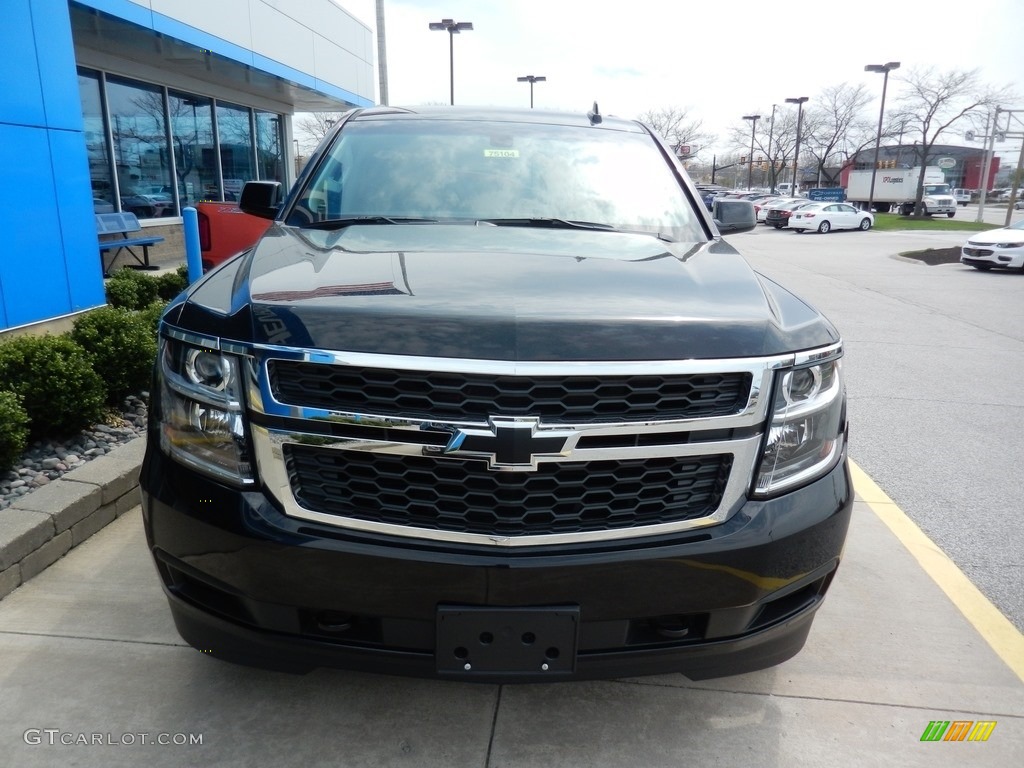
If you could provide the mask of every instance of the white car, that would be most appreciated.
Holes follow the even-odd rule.
[[[810,229],[824,234],[834,229],[859,229],[866,232],[873,226],[874,218],[872,213],[860,210],[852,205],[846,203],[814,202],[797,209],[789,218],[788,227],[799,233]]]
[[[1024,219],[1007,227],[981,232],[972,236],[962,248],[960,261],[979,270],[986,271],[996,267],[1024,269]]]

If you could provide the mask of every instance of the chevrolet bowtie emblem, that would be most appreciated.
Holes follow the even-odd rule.
[[[539,457],[565,457],[571,454],[570,440],[579,434],[574,430],[564,429],[541,429],[538,418],[531,417],[517,418],[505,418],[491,417],[489,429],[460,428],[455,431],[444,450],[444,454],[486,459],[490,469],[508,471],[536,471]]]

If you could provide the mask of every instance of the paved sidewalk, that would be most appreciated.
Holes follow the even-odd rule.
[[[228,665],[185,646],[175,631],[144,538],[140,510],[136,507],[0,603],[0,762],[21,768],[74,764],[80,768],[280,765],[285,766],[357,766],[595,768],[707,766],[774,768],[866,767],[941,768],[1024,766],[1024,684],[997,656],[865,501],[856,501],[845,560],[803,651],[790,661],[763,672],[694,683],[678,675],[551,685],[482,685],[396,678],[332,670],[294,676]],[[986,742],[921,742],[930,722],[996,722]],[[143,744],[140,736],[201,737],[202,743]]]
[[[12,506],[0,511],[0,599],[31,579],[104,527],[139,503],[138,478],[146,443],[145,437],[139,437],[67,473],[60,478],[16,500]]]

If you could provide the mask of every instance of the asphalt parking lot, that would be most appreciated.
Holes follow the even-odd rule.
[[[1016,468],[1024,457],[1021,410],[1014,392],[1024,372],[1021,275],[979,272],[953,264],[931,267],[895,256],[901,251],[959,243],[959,234],[854,232],[801,236],[764,229],[730,238],[760,270],[806,296],[830,316],[845,335],[857,498],[845,560],[802,653],[772,670],[698,683],[676,676],[537,686],[451,684],[323,670],[298,678],[223,664],[182,644],[172,625],[143,539],[140,512],[132,509],[0,603],[0,764],[15,766],[349,766],[941,766],[1007,766],[1024,764],[1024,639],[1020,634],[1024,569]],[[931,722],[995,723],[986,742],[921,741]]]

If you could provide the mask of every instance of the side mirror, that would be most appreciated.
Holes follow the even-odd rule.
[[[274,181],[249,181],[243,187],[239,202],[239,207],[243,212],[266,219],[275,220],[281,201],[281,183]]]
[[[713,203],[712,216],[720,233],[736,233],[750,231],[754,229],[757,223],[755,210],[752,202],[746,200],[726,199],[716,199]]]

